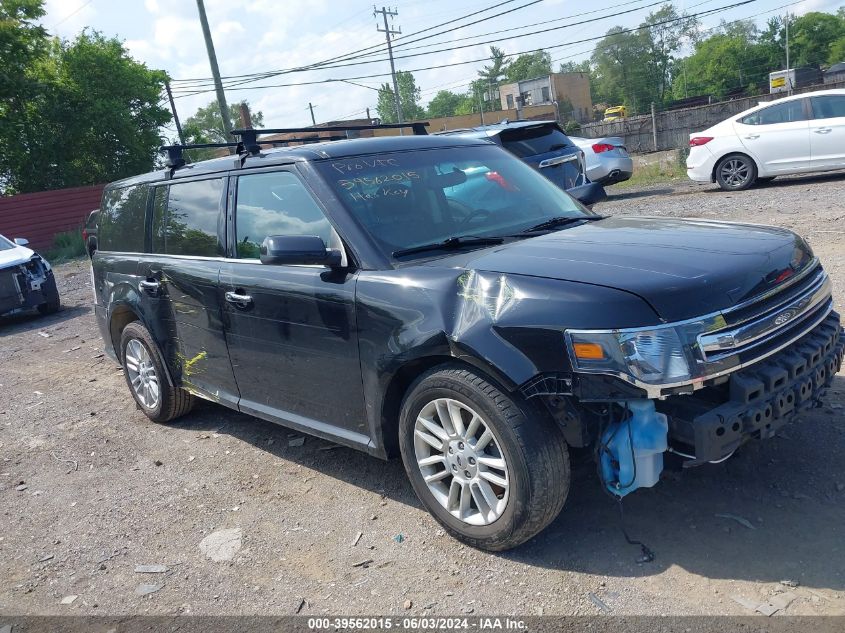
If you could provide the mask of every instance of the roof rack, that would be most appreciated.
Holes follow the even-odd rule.
[[[260,146],[265,141],[258,141],[258,136],[268,134],[287,134],[333,132],[347,132],[347,137],[339,137],[321,138],[320,141],[339,140],[348,137],[348,132],[354,131],[411,128],[415,135],[427,135],[428,122],[410,122],[412,123],[368,125],[347,125],[293,128],[240,129],[232,130],[232,134],[240,137],[244,150],[252,154],[257,154],[260,150]]]
[[[238,154],[244,151],[242,142],[232,142],[230,143],[207,143],[176,145],[164,145],[159,147],[159,153],[167,153],[168,157],[165,165],[173,170],[183,166],[187,163],[182,155],[183,150],[196,149],[235,147]]]

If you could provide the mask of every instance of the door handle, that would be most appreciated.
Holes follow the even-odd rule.
[[[758,134],[749,134],[744,137],[745,138],[751,140],[753,140],[759,138],[760,135]]]
[[[240,292],[227,291],[225,294],[225,300],[237,307],[244,308],[252,304],[253,300],[251,296],[239,293]]]
[[[149,294],[154,296],[157,295],[160,289],[161,285],[159,281],[151,279],[140,281],[139,285],[142,290]]]
[[[814,130],[815,133],[820,134],[826,134],[832,131],[832,128],[826,127],[824,128],[818,128]]]

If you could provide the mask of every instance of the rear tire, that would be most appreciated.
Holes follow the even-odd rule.
[[[754,184],[757,178],[757,170],[755,162],[748,156],[741,154],[731,154],[722,158],[716,166],[715,172],[716,181],[720,188],[726,191],[738,191],[747,189]]]
[[[39,313],[43,315],[53,314],[59,311],[61,307],[61,303],[54,275],[50,274],[45,282],[42,286],[42,293],[46,300],[45,302],[37,306]]]
[[[415,492],[428,511],[454,537],[474,547],[491,551],[502,551],[518,546],[538,533],[556,518],[565,502],[570,485],[570,467],[566,442],[554,422],[522,400],[512,397],[473,372],[457,366],[446,366],[427,371],[412,385],[402,405],[399,424],[400,448],[405,468]]]
[[[148,418],[154,422],[165,423],[187,414],[193,408],[194,396],[181,388],[173,386],[169,382],[162,358],[157,347],[148,331],[140,322],[135,321],[128,324],[121,333],[120,356],[127,384],[135,402]]]

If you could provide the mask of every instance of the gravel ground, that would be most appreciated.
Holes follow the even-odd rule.
[[[752,614],[755,605],[781,601],[779,614],[845,614],[845,418],[845,376],[837,375],[829,402],[768,441],[748,445],[727,462],[681,472],[668,469],[657,487],[639,491],[625,500],[625,520],[632,537],[644,540],[657,556],[652,563],[638,564],[639,548],[624,543],[616,504],[602,493],[589,461],[580,458],[565,511],[543,534],[516,550],[496,556],[467,548],[445,535],[417,502],[398,461],[387,463],[309,437],[303,444],[285,429],[206,403],[175,424],[154,425],[134,407],[121,372],[104,355],[93,317],[88,264],[80,260],[56,267],[65,309],[55,316],[22,315],[0,319],[0,612],[7,614],[464,614]],[[833,177],[785,179],[747,192],[725,194],[711,187],[678,182],[637,190],[616,186],[601,213],[704,217],[783,225],[806,236],[833,276],[840,309],[845,295],[845,178]],[[138,573],[137,565],[164,565],[151,573]]]

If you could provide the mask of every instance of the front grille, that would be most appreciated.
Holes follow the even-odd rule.
[[[818,282],[820,276],[825,273],[817,260],[790,279],[750,300],[723,312],[727,325],[734,326],[776,309],[800,295],[804,293],[812,286]]]
[[[737,318],[735,311],[725,312],[725,321],[730,317],[732,326],[703,334],[698,337],[698,344],[708,363],[715,362],[738,354],[744,364],[755,357],[788,344],[811,330],[832,310],[831,283],[825,272],[819,268],[814,275],[805,275],[796,283],[791,285],[782,292],[767,296],[762,300],[740,308],[743,318]]]

